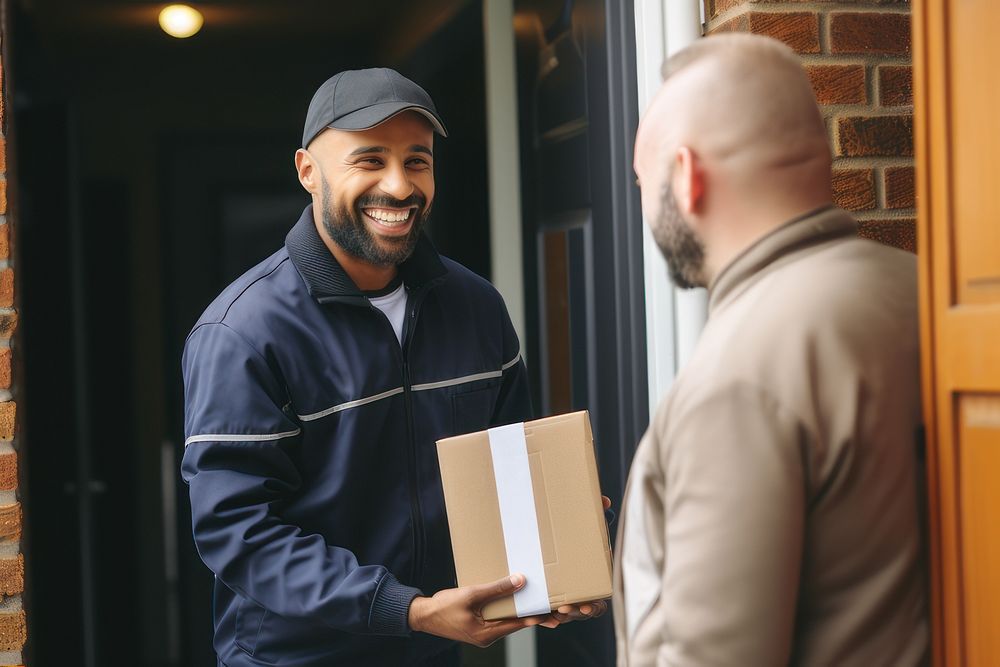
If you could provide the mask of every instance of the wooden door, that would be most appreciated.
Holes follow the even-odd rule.
[[[918,193],[925,419],[928,425],[934,651],[935,665],[1000,665],[1000,122],[997,118],[1000,100],[995,68],[1000,59],[1000,42],[994,32],[1000,21],[1000,4],[993,0],[916,0],[913,5],[917,137]]]

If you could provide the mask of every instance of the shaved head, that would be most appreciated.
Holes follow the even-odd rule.
[[[700,40],[668,60],[663,67],[665,83],[651,110],[651,120],[670,120],[670,128],[663,136],[690,147],[707,158],[739,162],[741,166],[780,166],[830,154],[825,129],[810,83],[800,62],[792,50],[776,40],[753,35],[729,34]]]
[[[658,242],[668,235],[664,226],[688,224],[689,230],[682,230],[686,245],[691,248],[691,233],[704,247],[704,267],[682,267],[690,284],[707,284],[733,254],[766,232],[795,216],[830,202],[830,153],[826,130],[809,81],[795,52],[776,40],[755,35],[729,34],[700,39],[668,60],[663,67],[664,82],[641,121],[636,140],[635,165],[642,186],[644,211]],[[672,252],[660,243],[669,261]],[[676,228],[669,234],[678,237]]]

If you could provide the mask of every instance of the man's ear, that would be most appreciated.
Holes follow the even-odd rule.
[[[699,213],[702,207],[705,190],[705,174],[698,156],[688,146],[681,146],[677,151],[675,161],[675,178],[678,185],[677,201],[682,211],[687,214],[692,215]]]
[[[305,190],[311,194],[316,195],[320,195],[320,186],[321,172],[312,154],[304,148],[299,148],[294,155],[294,162],[299,182]]]

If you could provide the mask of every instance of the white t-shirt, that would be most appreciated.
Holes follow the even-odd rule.
[[[405,285],[401,283],[395,290],[383,296],[373,297],[368,297],[371,303],[385,314],[391,324],[401,346],[402,344],[403,327],[405,322],[407,295]]]

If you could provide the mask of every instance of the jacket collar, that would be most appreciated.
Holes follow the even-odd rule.
[[[836,238],[857,235],[857,224],[848,212],[831,205],[810,212],[786,223],[765,235],[740,254],[723,269],[709,287],[709,314],[713,312],[742,284],[769,265],[787,255]]]
[[[365,296],[328,249],[317,231],[313,217],[313,208],[310,203],[305,209],[297,222],[286,236],[285,244],[292,262],[303,279],[311,296],[320,302],[344,300],[353,301]],[[447,270],[435,248],[425,234],[422,232],[412,255],[399,266],[399,272],[408,289],[415,290],[435,284],[447,275]]]

